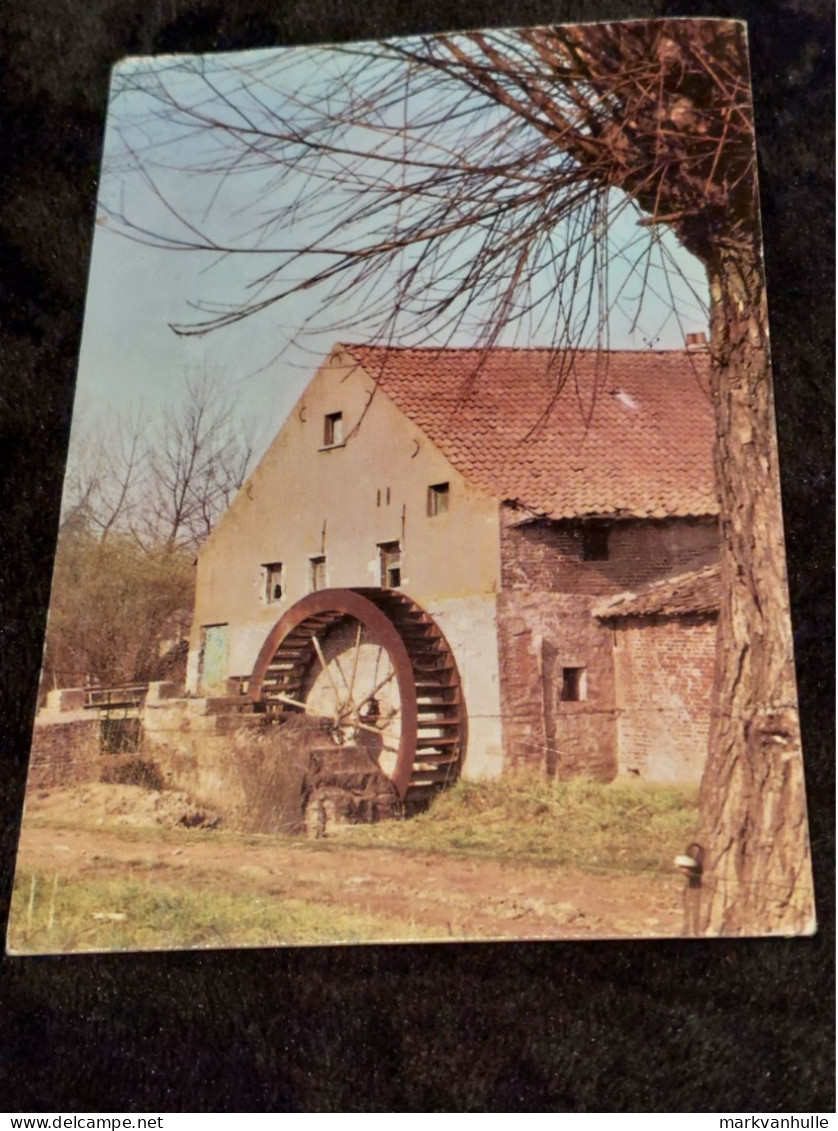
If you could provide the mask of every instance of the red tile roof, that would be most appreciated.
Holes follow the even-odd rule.
[[[578,351],[563,358],[546,349],[409,349],[349,345],[343,347],[381,387],[404,414],[426,434],[465,478],[497,498],[514,500],[527,509],[556,519],[590,515],[665,516],[706,515],[718,513],[712,463],[713,415],[708,393],[709,360],[706,351]],[[557,396],[563,370],[567,374]]]
[[[650,584],[637,593],[626,592],[601,602],[594,607],[593,614],[600,619],[654,616],[673,617],[692,614],[705,614],[719,612],[721,589],[719,564],[715,563],[709,566]]]

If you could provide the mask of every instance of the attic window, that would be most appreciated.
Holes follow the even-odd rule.
[[[604,561],[609,559],[609,530],[607,525],[585,525],[582,529],[582,560],[587,561]]]
[[[379,543],[380,579],[380,586],[385,589],[398,589],[401,584],[401,551],[399,542]]]
[[[586,667],[562,667],[562,684],[560,697],[562,701],[582,701],[586,699]]]
[[[268,603],[278,602],[283,598],[284,586],[283,564],[279,562],[265,563],[262,567],[264,583],[264,600]]]
[[[427,514],[432,517],[447,512],[449,508],[449,483],[445,482],[429,486],[427,500]]]
[[[343,421],[341,412],[327,414],[324,419],[324,447],[331,447],[338,446],[343,444]]]
[[[316,592],[327,588],[326,561],[325,556],[314,556],[309,559],[310,567],[310,592]]]

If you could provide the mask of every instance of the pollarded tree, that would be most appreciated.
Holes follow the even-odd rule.
[[[174,140],[204,146],[188,167],[215,187],[200,226],[166,199],[154,176],[172,161],[138,149],[126,124],[124,160],[140,171],[168,211],[165,224],[148,224],[113,209],[129,235],[152,244],[219,255],[250,255],[259,266],[246,297],[178,331],[198,334],[258,313],[305,289],[325,290],[330,311],[351,296],[350,324],[376,318],[379,335],[428,332],[439,340],[475,322],[488,348],[512,325],[528,336],[553,323],[557,348],[592,333],[604,344],[609,313],[626,300],[627,277],[650,288],[652,252],[674,269],[666,238],[672,236],[704,266],[710,297],[711,394],[717,421],[716,467],[721,518],[723,587],[710,750],[702,788],[699,839],[706,853],[698,929],[708,933],[797,932],[812,925],[811,884],[784,561],[759,226],[753,124],[743,27],[728,21],[670,20],[476,33],[342,48],[315,58],[283,55],[131,66],[118,76],[115,97],[141,96],[146,112],[145,143],[164,122],[169,154]],[[212,202],[224,208],[226,181],[249,176],[261,210],[258,224],[241,240],[211,224]],[[614,248],[608,226],[634,210],[642,239]],[[664,271],[664,296],[673,294],[672,276]],[[617,255],[624,278],[612,270]]]

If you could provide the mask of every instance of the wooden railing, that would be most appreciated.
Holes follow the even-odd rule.
[[[133,683],[124,685],[108,686],[92,686],[85,689],[85,709],[96,709],[102,711],[136,709],[142,705],[148,690],[148,683]]]

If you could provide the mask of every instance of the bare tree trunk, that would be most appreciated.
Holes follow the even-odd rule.
[[[699,842],[704,848],[704,879],[698,918],[699,931],[709,934],[805,933],[815,929],[806,818],[805,793],[792,649],[763,276],[757,257],[717,248],[708,270],[711,289],[711,339],[714,358],[712,392],[717,422],[716,473],[721,495],[721,542],[722,598],[709,756],[701,788]]]

